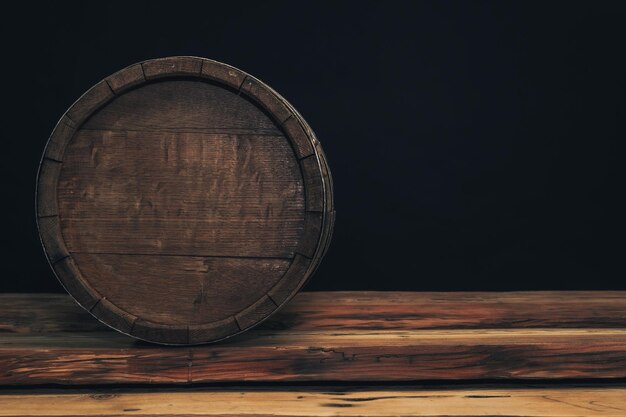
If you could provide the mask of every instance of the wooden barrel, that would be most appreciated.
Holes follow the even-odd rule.
[[[119,331],[144,340],[167,344],[196,344],[222,340],[255,326],[286,303],[302,286],[318,266],[328,246],[333,227],[334,215],[331,177],[322,149],[311,128],[289,103],[261,81],[233,67],[215,61],[194,57],[172,57],[142,62],[123,69],[92,87],[63,114],[47,143],[38,174],[37,201],[38,226],[45,253],[58,279],[79,304],[102,322]]]

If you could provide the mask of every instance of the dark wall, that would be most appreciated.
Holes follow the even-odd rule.
[[[62,291],[48,267],[39,244],[34,219],[34,183],[39,157],[49,134],[61,114],[84,91],[104,77],[139,60],[171,55],[199,55],[232,64],[267,82],[294,104],[317,132],[327,154],[336,184],[337,221],[333,244],[309,289],[483,290],[536,289],[626,289],[622,220],[625,171],[621,144],[626,138],[625,50],[626,12],[619,2],[336,2],[137,2],[128,2],[72,6],[52,2],[39,6],[24,4],[21,10],[4,13],[2,26],[2,96],[5,106],[2,127],[3,253],[1,289],[5,291]]]

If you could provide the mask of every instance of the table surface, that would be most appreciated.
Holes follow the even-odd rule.
[[[57,384],[140,384],[235,383],[245,381],[388,381],[502,379],[626,378],[626,292],[414,293],[398,292],[305,292],[299,294],[288,306],[261,326],[237,337],[216,344],[188,347],[175,347],[152,345],[110,330],[76,305],[66,294],[0,295],[0,385]]]
[[[557,387],[525,387],[513,386],[504,388],[484,387],[314,387],[288,388],[256,388],[244,387],[223,389],[165,390],[161,389],[141,390],[127,389],[123,390],[45,391],[0,393],[0,416],[100,416],[104,417],[119,416],[225,417],[242,416],[254,417],[269,416],[425,416],[434,417],[469,416],[570,417],[624,417],[626,413],[626,387],[599,387],[579,386]]]
[[[305,292],[260,327],[218,344],[187,347],[170,347],[147,344],[108,329],[75,304],[66,294],[3,294],[0,301],[0,416],[120,415],[209,416],[311,415],[520,416],[626,416],[626,292],[594,292],[426,293],[378,292]]]

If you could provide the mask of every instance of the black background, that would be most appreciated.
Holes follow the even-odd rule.
[[[626,14],[620,3],[594,2],[259,2],[176,2],[62,4],[55,2],[2,12],[2,98],[5,106],[2,124],[2,272],[1,291],[62,291],[48,267],[39,243],[34,218],[34,186],[38,162],[49,133],[68,106],[93,84],[117,70],[141,60],[172,55],[197,55],[229,63],[262,79],[288,99],[311,124],[323,144],[334,177],[337,212],[336,228],[331,249],[308,289],[455,290],[626,289],[622,219],[625,171],[621,144],[626,138],[625,52]]]

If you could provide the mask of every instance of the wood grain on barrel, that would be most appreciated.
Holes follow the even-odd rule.
[[[130,91],[118,97],[91,117],[80,129],[84,130],[161,131],[200,131],[213,133],[282,135],[280,128],[274,121],[249,100],[243,98],[234,91],[200,80],[178,80],[174,79],[145,85],[140,88]]]
[[[59,182],[58,197],[62,229],[69,252],[132,254],[257,257],[275,257],[292,258],[297,245],[302,238],[305,217],[303,187],[298,165],[285,138],[280,136],[264,136],[212,135],[193,133],[87,132],[78,133],[67,148]]]
[[[218,321],[237,314],[249,305],[248,301],[276,283],[289,267],[291,261],[287,259],[239,258],[210,258],[190,256],[169,256],[165,257],[138,255],[81,254],[74,255],[85,277],[96,276],[103,277],[103,271],[107,271],[106,278],[89,281],[95,290],[114,299],[120,308],[138,317],[151,317],[160,322],[168,322],[191,325],[204,323],[206,317],[213,317]],[[137,297],[136,294],[152,294],[152,297]],[[143,269],[141,280],[136,276],[139,269]],[[176,289],[172,290],[172,281],[176,282]],[[233,291],[232,287],[237,287],[238,291]]]
[[[355,293],[300,293],[288,306],[262,325],[225,343],[206,346],[168,348],[139,343],[123,335],[108,331],[93,319],[92,327],[85,324],[91,318],[61,296],[37,296],[29,303],[24,296],[0,296],[0,385],[59,383],[63,384],[176,383],[263,381],[396,381],[474,379],[503,379],[626,378],[626,294],[622,292],[453,293]]]
[[[330,176],[322,149],[309,126],[283,98],[257,79],[227,65],[195,57],[172,57],[135,64],[96,84],[75,103],[61,119],[49,140],[39,172],[37,205],[38,223],[46,254],[60,281],[81,305],[109,326],[146,340],[172,344],[211,342],[235,334],[260,322],[284,304],[314,272],[328,246],[334,218]]]
[[[88,392],[39,391],[31,392],[15,391],[0,395],[0,416],[123,416],[252,416],[360,416],[385,417],[389,416],[466,417],[490,416],[529,417],[623,417],[626,413],[626,389],[623,385],[567,386],[558,387],[548,386],[524,387],[515,386],[501,387],[349,387],[335,386],[327,387],[265,388],[243,387],[219,389],[180,390],[120,391],[100,390]]]

